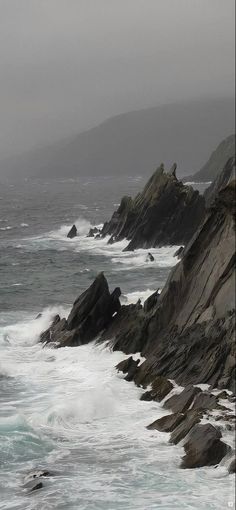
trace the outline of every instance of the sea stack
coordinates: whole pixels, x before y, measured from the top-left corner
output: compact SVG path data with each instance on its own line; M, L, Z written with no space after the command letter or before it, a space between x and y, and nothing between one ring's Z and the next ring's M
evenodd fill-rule
M176 176L176 164L174 164L169 172L165 172L164 166L162 163L149 180L141 193L140 193L133 199L128 196L123 197L117 211L115 211L110 221L105 223L101 232L102 237L110 236L109 243L112 243L126 239L130 242L125 250L134 250L140 248L147 248L174 245L185 245L190 239L204 217L205 213L205 201L198 191L189 186L184 185Z
M67 235L68 236L66 237L71 239L77 236L77 229L75 225L75 223L71 228Z

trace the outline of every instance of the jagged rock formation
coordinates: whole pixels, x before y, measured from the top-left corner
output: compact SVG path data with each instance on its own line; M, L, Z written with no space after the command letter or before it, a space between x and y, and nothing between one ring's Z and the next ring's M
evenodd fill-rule
M57 315L48 330L41 334L40 341L47 344L53 342L57 347L68 346L75 346L85 344L96 338L96 336L109 326L113 316L121 307L119 299L121 292L119 288L115 289L111 295L107 282L102 272L100 273L92 284L75 302L67 319L62 319Z
M221 170L226 164L229 159L235 156L235 134L232 134L222 141L211 155L209 159L203 167L197 172L193 175L188 176L183 178L185 182L207 182L215 180Z
M172 272L156 303L147 313L141 306L122 307L103 336L104 341L109 339L114 350L122 350L127 354L141 351L148 359L138 367L138 373L147 374L149 378L160 374L174 379L181 384L209 383L214 386L227 387L234 391L235 387L235 221L235 180L231 182L219 192L214 204L208 212L204 221L185 250L182 259Z
M184 186L183 183L176 178L176 163L169 173L165 172L163 164L158 168L149 180L142 192L137 195L134 199L126 196L122 198L121 203L118 209L113 215L110 221L104 224L101 234L101 237L110 236L109 244L127 238L130 242L125 250L133 250L139 248L146 248L169 245L180 245L185 244L189 241L205 214L205 205L204 198L195 190L189 186Z
M75 225L73 225L67 235L68 236L66 237L71 239L77 236L77 229Z
M209 208L214 201L219 191L229 183L230 181L235 179L235 157L231 157L227 162L222 171L218 174L216 178L212 183L206 190L204 194L204 196L206 203L206 207Z

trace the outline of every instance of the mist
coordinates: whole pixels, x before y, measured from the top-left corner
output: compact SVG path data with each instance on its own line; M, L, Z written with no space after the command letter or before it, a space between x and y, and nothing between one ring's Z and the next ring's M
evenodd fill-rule
M1 78L0 97L0 149L1 159L57 140L83 131L114 115L133 110L204 97L233 97L234 91L234 0L113 0L14 0L0 0L0 74Z

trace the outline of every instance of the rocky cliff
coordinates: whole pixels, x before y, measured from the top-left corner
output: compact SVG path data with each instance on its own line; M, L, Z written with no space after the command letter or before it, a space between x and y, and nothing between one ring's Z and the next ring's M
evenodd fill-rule
M121 204L108 223L105 223L101 233L101 237L110 236L110 243L116 242L125 238L130 240L126 250L133 250L139 248L148 248L157 246L186 244L190 239L204 216L205 212L205 202L203 197L199 193L190 186L186 186L176 178L176 165L174 165L170 171L166 173L162 164L155 172L149 180L141 193L140 193L133 199L130 197L123 197Z
M186 248L182 259L172 272L160 296L148 312L139 305L121 308L103 336L104 341L112 338L113 349L122 350L127 353L142 351L146 359L139 369L149 374L162 375L176 379L180 384L195 383L208 383L214 386L231 388L233 391L235 384L235 194L235 179L221 190L200 227Z
M57 346L78 345L89 342L99 336L99 341L108 342L114 350L121 350L128 354L141 351L147 360L138 369L149 377L162 375L174 379L181 384L209 383L214 386L225 387L234 390L235 380L235 179L219 192L214 203L208 211L204 220L185 249L182 259L173 270L161 294L156 293L148 299L143 307L139 302L135 305L121 306L119 298L121 292L119 288L110 294L107 282L103 274L98 275L94 283L75 302L68 319L61 319L57 316L49 329L41 335L41 342L55 342Z

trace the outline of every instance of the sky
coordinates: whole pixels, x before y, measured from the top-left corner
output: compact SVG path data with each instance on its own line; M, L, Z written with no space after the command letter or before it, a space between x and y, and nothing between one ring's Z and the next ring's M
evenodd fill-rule
M0 158L6 157L87 129L116 114L162 104L200 97L234 96L234 0L0 0Z

